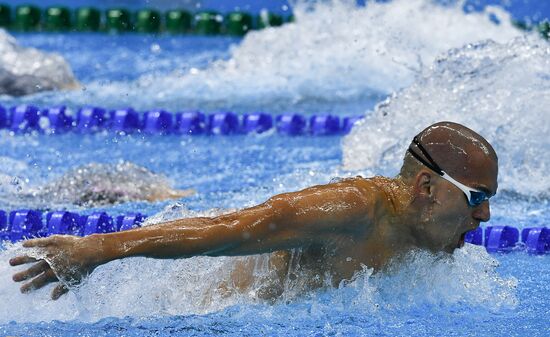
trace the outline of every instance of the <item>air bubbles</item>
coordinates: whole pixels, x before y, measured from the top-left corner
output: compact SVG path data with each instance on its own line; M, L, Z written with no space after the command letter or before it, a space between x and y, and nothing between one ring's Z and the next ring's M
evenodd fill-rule
M18 192L22 191L23 188L22 187L23 183L20 177L14 176L10 182L10 183L15 189Z
M161 52L161 48L159 44L157 43L153 43L150 47L151 52L154 53L159 53Z

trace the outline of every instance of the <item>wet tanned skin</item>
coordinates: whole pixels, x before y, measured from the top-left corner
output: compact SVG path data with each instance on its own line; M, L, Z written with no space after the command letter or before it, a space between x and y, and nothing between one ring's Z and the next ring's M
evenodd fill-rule
M401 174L395 178L376 177L368 179L356 177L325 185L315 186L300 191L278 195L257 206L213 218L196 218L182 219L123 232L92 235L84 238L61 236L30 240L23 243L23 247L39 247L48 262L25 256L14 257L9 263L16 265L34 262L33 266L14 275L13 279L18 282L30 280L20 288L25 292L58 281L52 269L66 282L77 284L96 267L110 261L132 256L143 256L168 259L198 256L235 256L276 252L270 264L283 279L288 271L289 249L301 248L301 267L321 276L328 275L336 287L342 280L348 280L365 265L380 271L393 258L412 249L418 248L451 253L461 246L461 239L466 231L477 228L480 222L488 220L490 216L488 200L476 207L469 206L462 191L429 169L406 157ZM419 134L422 144L445 171L467 186L485 190L491 195L496 193L498 166L496 155L488 143L479 135L459 124L443 122L432 125ZM238 288L245 289L252 281L244 263L236 275ZM54 300L67 291L65 285L58 285L52 294ZM312 287L322 286L322 279L311 283Z

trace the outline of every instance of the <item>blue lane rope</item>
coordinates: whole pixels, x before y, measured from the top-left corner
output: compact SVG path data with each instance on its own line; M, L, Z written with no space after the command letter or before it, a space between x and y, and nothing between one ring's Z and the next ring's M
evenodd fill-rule
M343 118L333 115L313 115L308 117L292 113L273 116L262 112L240 115L230 112L219 112L207 115L199 111L184 111L173 114L161 109L146 111L142 115L132 108L109 110L98 107L83 107L78 109L75 116L71 115L70 110L64 106L44 108L42 109L32 105L20 105L6 109L0 105L0 129L8 129L15 133L37 132L51 134L60 134L72 131L82 134L92 133L104 130L108 130L123 134L130 134L134 133L164 135L172 134L179 135L229 135L262 133L275 128L278 134L291 136L306 135L320 136L343 135L350 132L354 124L364 116L348 116Z
M46 213L44 222L42 211L24 209L12 211L8 214L0 209L0 241L8 241L15 242L29 238L44 237L57 234L65 234L81 236L85 236L96 233L110 233L140 227L147 216L138 213L132 213L124 214L113 217L104 212L97 212L87 215L81 215L77 213L66 211L55 211ZM465 242L485 246L489 253L503 253L520 250L524 250L531 254L537 255L550 253L550 228L544 227L528 227L521 230L511 226L488 226L484 229L480 227L473 231L468 232L465 237Z
M75 212L63 211L46 212L45 221L43 221L43 212L38 210L20 209L8 213L0 210L0 241L7 241L16 242L28 238L45 237L57 234L65 234L81 236L85 236L96 233L108 233L126 230L139 227L146 217L140 213L131 213L120 215L113 217L104 212L97 212L87 215L81 215Z

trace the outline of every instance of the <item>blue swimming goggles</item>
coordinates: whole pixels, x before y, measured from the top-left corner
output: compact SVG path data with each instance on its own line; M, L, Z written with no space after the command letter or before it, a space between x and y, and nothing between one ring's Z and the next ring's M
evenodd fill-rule
M426 160L419 155L413 151L411 147L408 148L409 153L427 167L438 174L444 179L448 181L454 185L462 191L465 195L469 205L473 207L478 206L485 201L489 200L490 196L485 192L475 189L469 187L459 182L450 176L437 165L432 158L427 152L423 146L419 143L418 137L414 137L413 142L418 148L422 153L427 160Z

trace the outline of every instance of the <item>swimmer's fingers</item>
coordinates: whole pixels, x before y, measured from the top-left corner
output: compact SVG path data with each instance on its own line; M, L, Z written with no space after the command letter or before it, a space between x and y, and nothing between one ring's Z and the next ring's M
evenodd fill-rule
M49 265L46 261L42 260L41 260L29 268L13 275L13 281L18 282L20 282L29 279L38 275L51 268L50 267Z
M26 256L18 256L13 258L9 260L10 265L12 266L16 266L29 263L39 261L35 258L31 257L24 255Z
M56 300L69 291L69 290L64 284L60 284L56 286L52 292L51 296L52 300Z
M23 242L22 246L26 248L39 247L46 247L58 242L56 237L52 237L48 238L44 238L27 240ZM15 266L28 263L37 262L39 259L26 255L21 255L23 256L18 256L13 258L9 260L10 266Z
M33 290L39 289L48 284L54 282L58 280L54 273L52 269L48 269L48 270L36 277L31 281L23 285L20 289L22 293L27 293Z
M45 247L57 242L57 240L55 236L51 236L53 237L44 238L40 238L27 240L23 242L22 246L26 248L37 247Z

